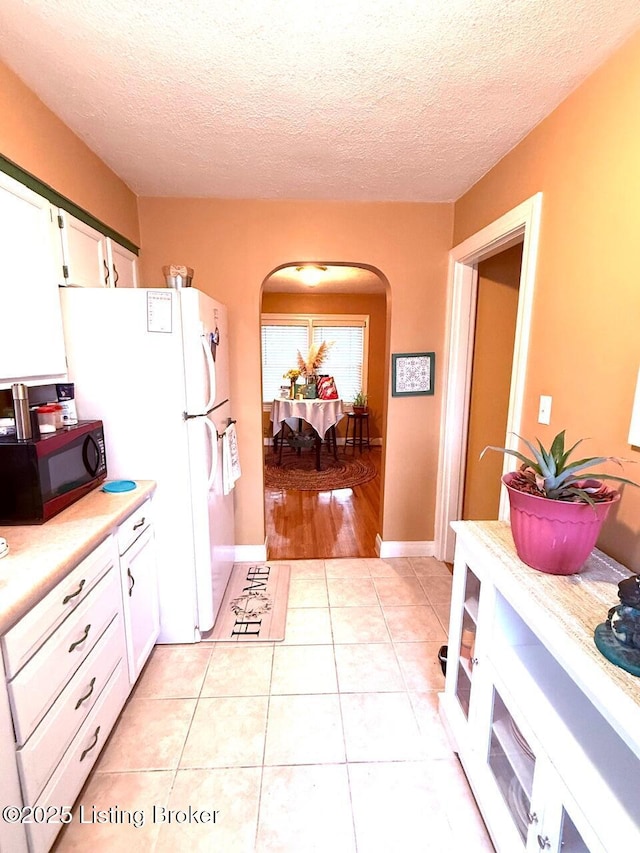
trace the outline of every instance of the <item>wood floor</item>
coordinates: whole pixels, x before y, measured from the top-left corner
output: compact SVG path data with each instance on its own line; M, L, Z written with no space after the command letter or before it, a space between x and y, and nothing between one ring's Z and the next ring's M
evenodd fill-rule
M353 488L321 492L265 489L265 509L268 550L268 559L324 559L344 557L375 557L375 539L379 527L381 447L362 451L362 458L370 461L376 466L377 474L373 480ZM345 452L341 446L338 453Z

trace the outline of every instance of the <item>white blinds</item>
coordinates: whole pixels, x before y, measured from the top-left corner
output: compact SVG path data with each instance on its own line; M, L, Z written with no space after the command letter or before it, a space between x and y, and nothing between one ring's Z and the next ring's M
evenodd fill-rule
M268 402L280 396L280 387L289 384L289 380L283 379L283 374L288 370L297 366L297 351L304 353L308 350L308 325L305 321L300 324L293 324L289 325L277 324L262 325L262 366L263 400Z
M279 396L281 386L289 383L282 377L286 371L297 366L297 351L306 356L311 343L318 344L323 341L335 343L329 349L328 357L319 372L334 377L339 395L344 401L351 401L358 392L366 389L367 381L366 372L367 316L333 315L294 316L280 315L265 315L262 321L263 402L268 402Z
M318 344L323 341L335 343L329 349L329 355L320 371L334 377L338 393L343 400L351 401L362 388L363 383L364 324L353 326L342 325L338 326L322 325L313 323L313 342Z

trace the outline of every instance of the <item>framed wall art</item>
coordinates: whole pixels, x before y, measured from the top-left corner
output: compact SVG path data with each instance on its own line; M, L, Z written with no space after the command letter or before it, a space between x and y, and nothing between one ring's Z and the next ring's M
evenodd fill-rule
M404 353L392 354L392 397L405 396L434 395L434 387L435 353L430 351L425 353Z

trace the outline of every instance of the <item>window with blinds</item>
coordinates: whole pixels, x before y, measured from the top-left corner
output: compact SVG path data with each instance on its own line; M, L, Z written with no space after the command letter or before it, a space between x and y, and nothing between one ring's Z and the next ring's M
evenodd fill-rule
M367 392L368 315L262 315L262 360L263 402L269 402L280 395L280 387L289 383L282 376L288 370L297 366L297 351L305 356L311 344L333 343L320 372L333 376L340 396L346 402L351 402L359 391Z

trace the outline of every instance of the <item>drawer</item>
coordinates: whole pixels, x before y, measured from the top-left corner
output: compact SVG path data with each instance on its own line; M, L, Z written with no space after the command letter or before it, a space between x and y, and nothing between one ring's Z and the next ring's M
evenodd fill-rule
M69 574L2 637L1 641L7 677L12 678L63 621L86 597L94 585L117 561L114 538L110 536L81 562Z
M99 582L81 604L77 606L72 616L65 621L8 685L9 696L13 712L15 732L18 746L22 746L53 703L62 689L82 663L121 607L120 583L116 571L112 569Z
M121 524L118 529L117 534L118 553L121 555L128 549L138 536L150 525L152 520L151 511L151 500L147 499L144 503Z
M99 697L36 803L28 805L42 806L45 810L48 806L72 806L84 784L126 700L129 688L125 661L121 660L118 664L107 685ZM27 830L31 853L47 853L62 825L41 823L27 825Z
M120 660L125 658L124 632L122 620L119 614L114 619L24 746L16 752L26 804L34 803L75 735L97 701Z

